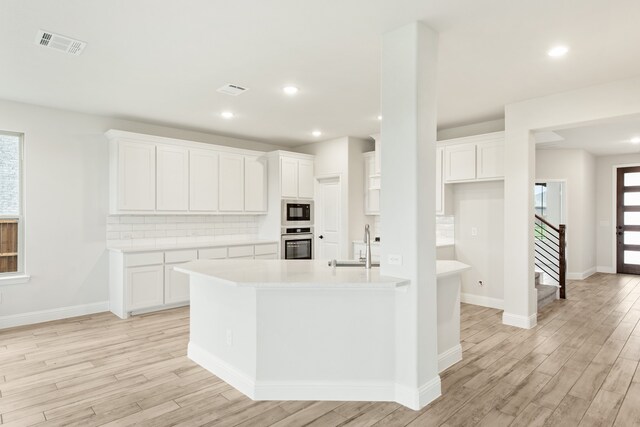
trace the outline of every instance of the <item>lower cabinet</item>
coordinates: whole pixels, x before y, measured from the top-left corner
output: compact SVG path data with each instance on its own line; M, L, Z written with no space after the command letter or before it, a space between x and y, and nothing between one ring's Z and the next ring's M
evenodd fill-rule
M126 294L127 308L131 311L164 304L164 292L163 281L164 271L162 265L150 266L132 267L126 268L126 283L127 281Z
M169 265L165 265L164 270L164 304L174 304L178 303L189 302L189 275L174 270L174 267L182 264L171 264Z
M116 250L110 252L109 287L110 311L125 320L133 312L159 310L189 303L189 275L175 271L175 267L197 259L278 259L278 244L274 242L261 242L256 244L222 246L165 251L124 253Z

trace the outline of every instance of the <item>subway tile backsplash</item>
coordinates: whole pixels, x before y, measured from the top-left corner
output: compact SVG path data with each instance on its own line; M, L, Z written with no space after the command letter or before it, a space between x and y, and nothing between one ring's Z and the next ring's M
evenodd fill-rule
M256 239L258 235L258 216L252 215L201 215L187 216L173 215L133 216L113 215L107 217L107 245L120 247L139 246L148 246L170 244L181 244L236 240L243 240Z

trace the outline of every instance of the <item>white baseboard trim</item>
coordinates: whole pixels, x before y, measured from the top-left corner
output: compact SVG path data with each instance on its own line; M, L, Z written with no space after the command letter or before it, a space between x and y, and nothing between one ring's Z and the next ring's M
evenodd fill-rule
M439 375L421 387L416 389L400 386L392 382L321 382L287 381L278 382L272 381L257 381L245 373L240 371L206 351L196 344L189 342L188 347L188 357L195 362L253 400L316 400L339 401L395 401L416 410L423 407L441 395Z
M589 269L582 272L568 272L566 278L569 280L584 280L586 279L597 272L597 267L593 267Z
M255 380L243 372L240 371L206 351L196 344L189 342L187 357L241 392L251 399L255 399Z
M618 273L617 272L615 267L603 266L597 266L596 268L596 272L601 273L614 274Z
M459 344L438 355L438 372L441 372L458 362L462 360L462 348L460 344Z
M419 410L441 396L441 384L439 375L438 375L417 389L400 385L396 385L396 397L395 401L413 410Z
M461 293L461 302L476 305L492 308L499 309L503 309L504 305L504 300L500 299L477 295L466 293Z
M0 316L0 329L2 329L39 323L75 317L109 311L109 301L104 301L95 303L66 307L17 314L4 316Z
M513 326L525 329L531 329L537 325L537 314L535 313L530 316L524 316L503 312L502 320L505 325Z

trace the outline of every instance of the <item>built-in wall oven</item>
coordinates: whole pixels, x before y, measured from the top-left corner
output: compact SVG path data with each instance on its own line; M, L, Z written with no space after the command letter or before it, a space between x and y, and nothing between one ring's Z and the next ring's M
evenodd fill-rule
M290 260L313 259L313 227L283 227L281 237L281 258Z
M289 227L295 226L302 227L313 227L313 214L314 208L313 201L293 200L282 200L282 227Z

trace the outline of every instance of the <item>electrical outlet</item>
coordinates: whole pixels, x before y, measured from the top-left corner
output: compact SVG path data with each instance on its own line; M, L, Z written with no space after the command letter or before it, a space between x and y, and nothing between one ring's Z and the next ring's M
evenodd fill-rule
M476 227L472 227L471 230L471 235L473 236L477 236L478 234L478 229Z
M481 281L478 281L479 286L481 286L482 288L483 284L483 281L479 280Z
M226 340L227 346L232 347L233 345L233 334L231 330L227 328L226 333Z
M388 256L388 263L391 265L402 265L402 256L397 254L391 254L389 255Z

